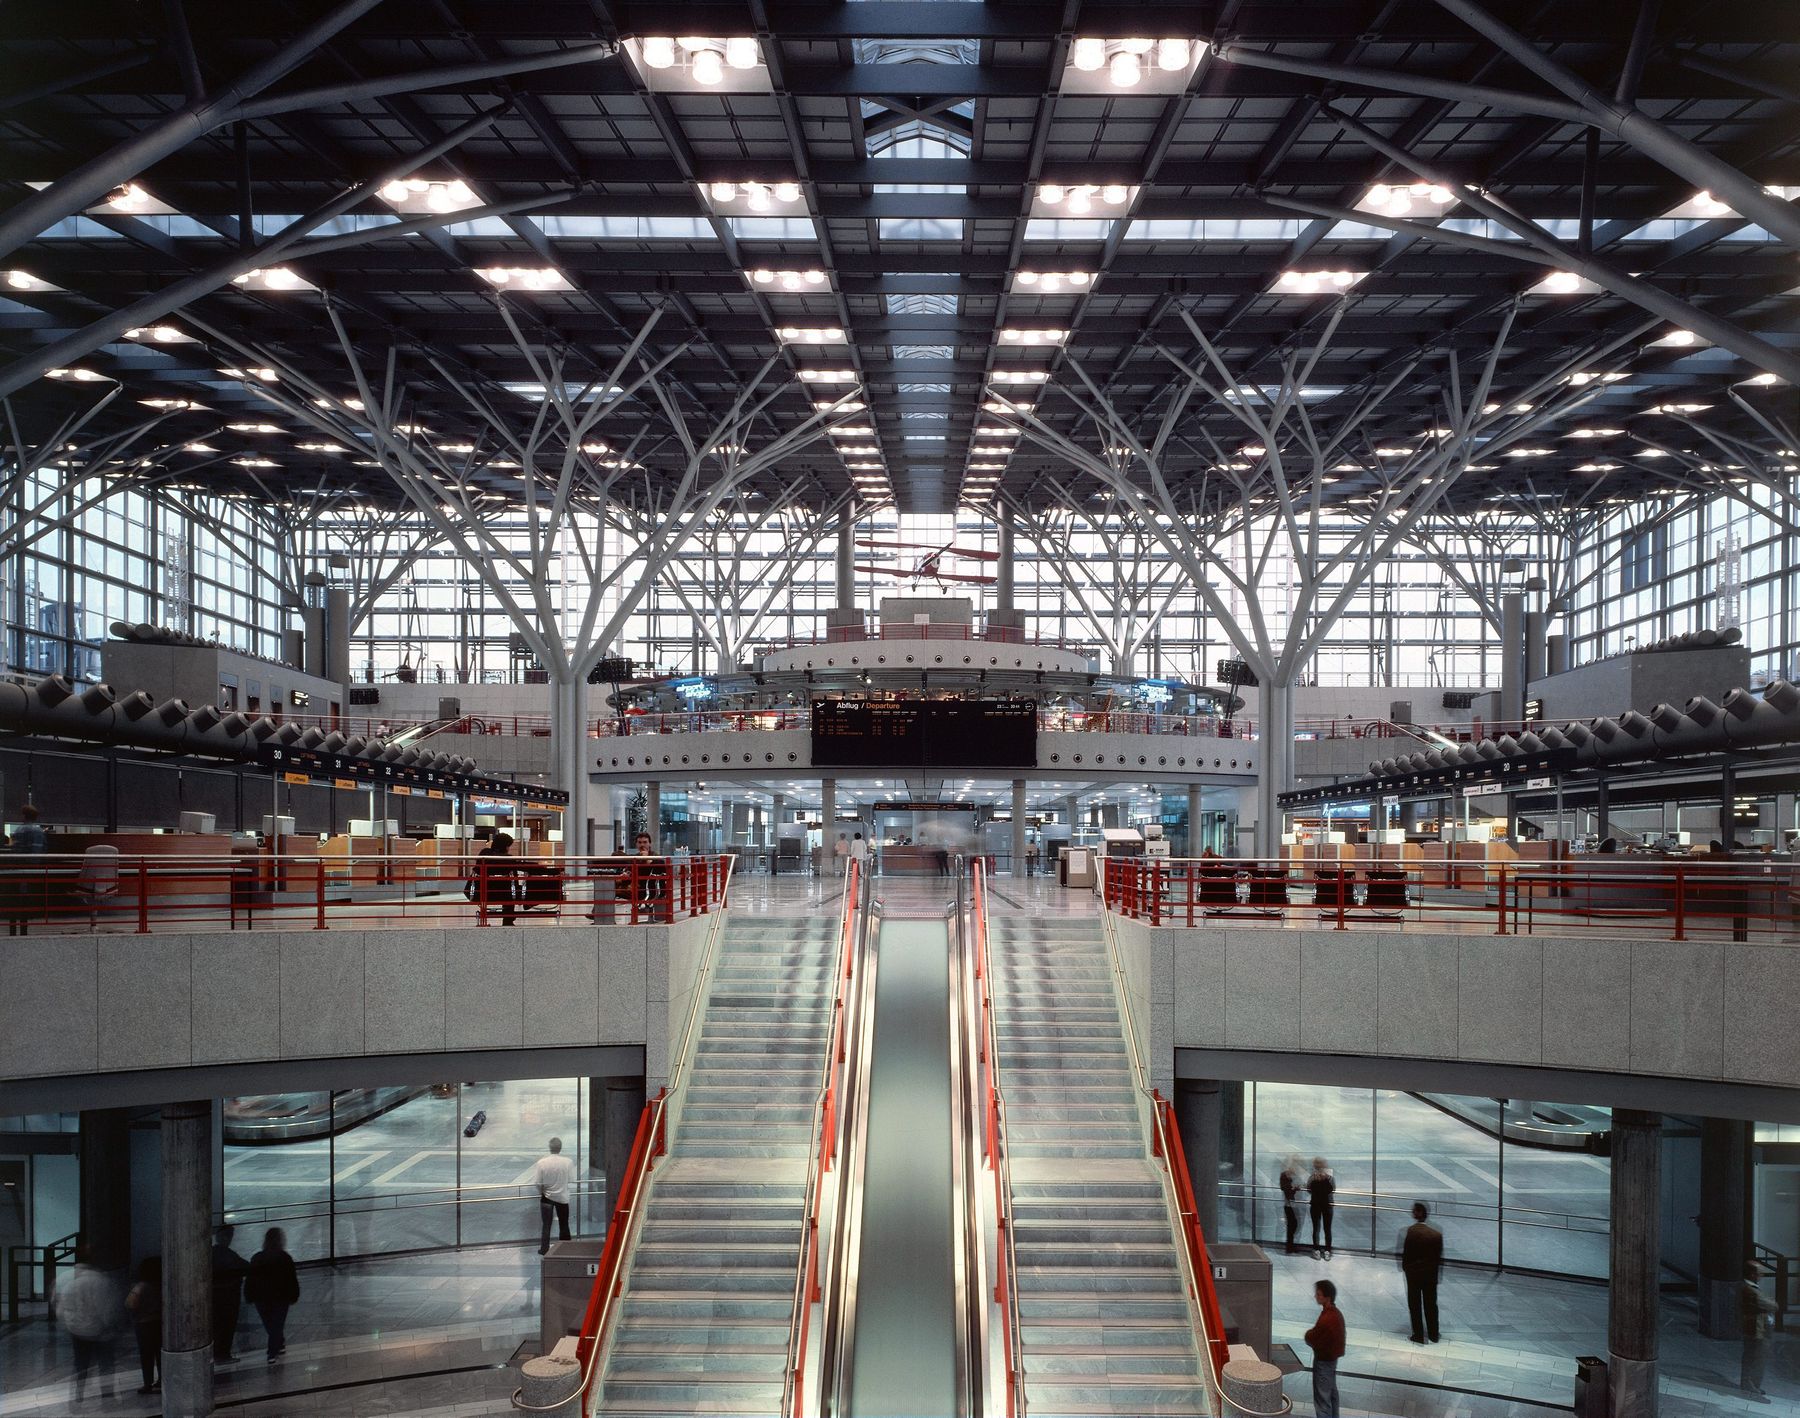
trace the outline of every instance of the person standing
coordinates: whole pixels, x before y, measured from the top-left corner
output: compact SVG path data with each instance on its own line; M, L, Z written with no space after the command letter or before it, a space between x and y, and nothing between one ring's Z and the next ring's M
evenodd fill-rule
M235 1359L234 1342L241 1310L243 1283L248 1270L247 1262L231 1247L236 1228L228 1224L219 1227L212 1254L212 1322L215 1363L231 1362Z
M250 1261L244 1292L245 1297L256 1309L267 1336L266 1362L273 1363L285 1352L285 1324L290 1308L301 1296L294 1260L285 1249L285 1233L279 1228L270 1228L266 1233L263 1247Z
M1300 1224L1300 1195L1303 1176L1303 1164L1298 1157L1290 1156L1284 1163L1279 1178L1286 1232L1285 1243L1285 1254L1298 1254L1296 1239Z
M1438 1287L1443 1258L1443 1237L1441 1231L1428 1223L1429 1210L1423 1202L1416 1202L1412 1208L1413 1224L1403 1233L1400 1250L1400 1264L1405 1280L1412 1343L1440 1342Z
M846 834L840 832L833 847L833 875L842 878L846 872L850 849L848 838Z
M56 1281L52 1301L55 1317L71 1337L74 1356L72 1396L77 1404L83 1399L90 1370L96 1370L102 1398L111 1399L114 1395L111 1359L113 1338L122 1318L121 1298L110 1276L96 1266L86 1245L78 1247L72 1272Z
M859 864L859 869L862 873L867 874L870 853L868 843L860 831L854 834L854 838L850 845L849 853L851 858Z
M1759 1403L1771 1402L1763 1387L1767 1356L1770 1317L1778 1311L1774 1302L1762 1292L1758 1284L1761 1272L1756 1264L1747 1266L1739 1297L1742 1339L1740 1389Z
M1314 1157L1313 1169L1306 1183L1309 1199L1313 1258L1331 1259L1333 1247L1333 1224L1336 1183L1326 1157ZM1319 1245L1323 1231L1323 1248Z
M42 879L36 876L30 859L44 856L48 849L46 832L39 822L39 809L29 802L20 809L20 823L9 836L8 853L20 861L10 869L18 876L10 892L8 935L26 936L33 906L42 904L47 889Z
M161 1264L159 1257L148 1257L139 1264L136 1281L126 1297L137 1346L143 1383L137 1392L142 1395L160 1392L160 1357L162 1337Z
M481 907L484 918L488 909L498 905L504 926L513 926L516 921L518 873L510 858L514 838L508 832L496 832L487 847L475 857L475 875L468 884L467 892Z
M1339 1418L1340 1411L1336 1368L1346 1349L1346 1329L1342 1314L1336 1306L1337 1288L1330 1280L1320 1280L1314 1285L1314 1297L1320 1308L1320 1313L1313 1327L1304 1333L1304 1341L1312 1350L1312 1387L1315 1418Z
M562 1139L553 1136L548 1143L549 1152L537 1162L534 1177L540 1199L541 1229L539 1255L546 1255L549 1247L551 1222L553 1214L558 1226L560 1240L569 1240L571 1236L569 1221L572 1184L575 1180L576 1170L572 1159L562 1155Z

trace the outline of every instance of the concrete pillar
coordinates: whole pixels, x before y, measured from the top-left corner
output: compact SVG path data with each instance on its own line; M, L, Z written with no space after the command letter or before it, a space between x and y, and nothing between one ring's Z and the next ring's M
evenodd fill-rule
M1546 670L1549 675L1556 675L1566 672L1569 667L1568 660L1568 636L1560 633L1547 636L1546 643Z
M753 843L758 847L767 848L769 844L769 839L766 832L766 824L763 806L759 803L755 803L750 806L751 816L751 830Z
M646 828L652 836L652 851L660 851L662 847L661 806L661 786L659 782L652 780L645 785L646 809Z
M855 522L853 517L847 515L838 527L835 557L835 587L836 607L840 612L854 609L855 537Z
M999 556L996 566L995 595L995 609L1007 616L1015 611L1015 533L1010 512L1002 512L998 528Z
M826 778L821 781L821 806L820 869L821 875L832 876L837 874L838 860L834 854L839 829L837 825L837 784L835 779Z
M1014 779L1012 785L1011 874L1017 878L1025 878L1027 870L1027 794L1026 779Z
M772 796L769 833L770 863L771 875L778 869L782 821L787 815L785 794L775 792Z
M1256 790L1256 851L1258 856L1270 858L1280 854L1283 817L1278 798L1293 787L1295 758L1293 690L1291 685L1266 682L1258 690L1260 715L1258 752L1259 756Z
M1176 1121L1185 1154L1195 1201L1196 1213L1203 1235L1210 1240L1217 1238L1222 1107L1220 1080L1176 1078L1174 1092Z
M1596 834L1602 841L1610 835L1610 806L1608 784L1603 769L1596 774L1595 793Z
M1500 658L1501 664L1499 716L1508 732L1523 719L1524 687L1523 681L1525 624L1523 595L1518 592L1508 592L1501 597L1501 617Z
M127 1266L132 1258L131 1203L131 1176L129 1142L129 1111L121 1108L86 1110L79 1115L80 1236L96 1265L105 1270L117 1270Z
M603 1097L595 1112L601 1122L602 1142L599 1152L606 1178L607 1190L606 1215L609 1219L619 1200L619 1190L629 1164L630 1154L646 1099L646 1081L643 1075L607 1076L601 1080Z
M1545 613L1540 610L1530 610L1525 613L1524 632L1524 677L1527 694L1532 683L1543 678L1547 668L1547 625Z
M1699 1332L1713 1339L1739 1339L1738 1292L1751 1251L1748 1224L1752 1137L1751 1124L1740 1120L1707 1118L1701 1119L1699 1235Z
M162 1215L162 1411L165 1418L205 1418L214 1411L212 1335L212 1103L203 1100L166 1105L161 1112Z
M1185 854L1189 858L1199 857L1203 849L1204 789L1201 784L1191 783L1187 786L1187 834Z
M1719 780L1720 801L1719 812L1718 839L1728 852L1736 847L1735 803L1736 791L1735 764L1727 757L1721 765Z
M1611 1188L1608 1353L1611 1412L1623 1418L1657 1418L1659 1389L1657 1354L1661 1230L1660 1199L1661 1115L1625 1109L1613 1110L1611 1134Z
M1063 812L1065 819L1070 826L1071 837L1078 823L1079 806L1077 798L1071 795L1064 799Z

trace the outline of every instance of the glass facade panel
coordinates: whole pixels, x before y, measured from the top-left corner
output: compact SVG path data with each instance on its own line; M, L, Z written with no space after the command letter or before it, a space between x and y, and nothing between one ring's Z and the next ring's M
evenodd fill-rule
M1334 1240L1337 1248L1393 1253L1416 1201L1425 1203L1444 1235L1449 1260L1599 1277L1607 1272L1610 1178L1608 1161L1581 1151L1502 1140L1501 1103L1491 1098L1258 1083L1245 1085L1241 1175L1236 1168L1236 1144L1223 1137L1219 1231L1224 1240L1253 1240L1278 1252L1285 1241L1279 1177L1287 1158L1297 1158L1303 1178L1316 1157L1326 1157L1338 1182ZM1303 1194L1298 1245L1309 1249L1312 1229L1307 1199ZM1507 1122L1516 1126L1525 1105L1507 1104Z
M541 1214L531 1174L551 1137L560 1137L582 1180L570 1212L575 1235L604 1229L604 1184L589 1153L586 1079L562 1079L477 1082L237 1098L225 1101L223 1207L244 1240L259 1245L265 1226L282 1225L297 1260L344 1257L473 1244L536 1240Z

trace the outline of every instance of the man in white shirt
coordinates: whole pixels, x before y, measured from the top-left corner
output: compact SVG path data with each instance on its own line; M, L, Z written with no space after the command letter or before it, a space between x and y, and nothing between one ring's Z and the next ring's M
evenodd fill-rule
M861 832L857 832L850 846L849 852L851 859L859 863L866 870L870 852L869 845Z
M574 1160L562 1155L562 1139L553 1136L549 1141L549 1153L536 1163L534 1181L540 1195L541 1227L539 1255L547 1254L550 1242L550 1231L553 1212L559 1228L559 1240L571 1239L569 1220L571 1188L576 1176Z

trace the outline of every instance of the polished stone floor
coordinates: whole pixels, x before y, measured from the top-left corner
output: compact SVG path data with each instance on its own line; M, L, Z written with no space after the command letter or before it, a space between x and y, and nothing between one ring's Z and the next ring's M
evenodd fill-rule
M1392 1260L1338 1253L1329 1262L1275 1255L1274 1338L1291 1344L1304 1363L1310 1354L1300 1338L1318 1315L1311 1288L1320 1277L1337 1283L1348 1332L1348 1350L1339 1367L1344 1414L1497 1418L1544 1413L1543 1405L1572 1406L1576 1356L1606 1353L1607 1293L1603 1285L1450 1266L1440 1289L1442 1343L1417 1347L1410 1342L1403 1281ZM1777 1335L1772 1339L1766 1384L1773 1403L1755 1405L1737 1391L1740 1344L1700 1337L1692 1299L1671 1296L1664 1301L1660 1339L1663 1418L1743 1412L1800 1414L1800 1334ZM1297 1413L1311 1414L1309 1376L1298 1373L1286 1382Z

